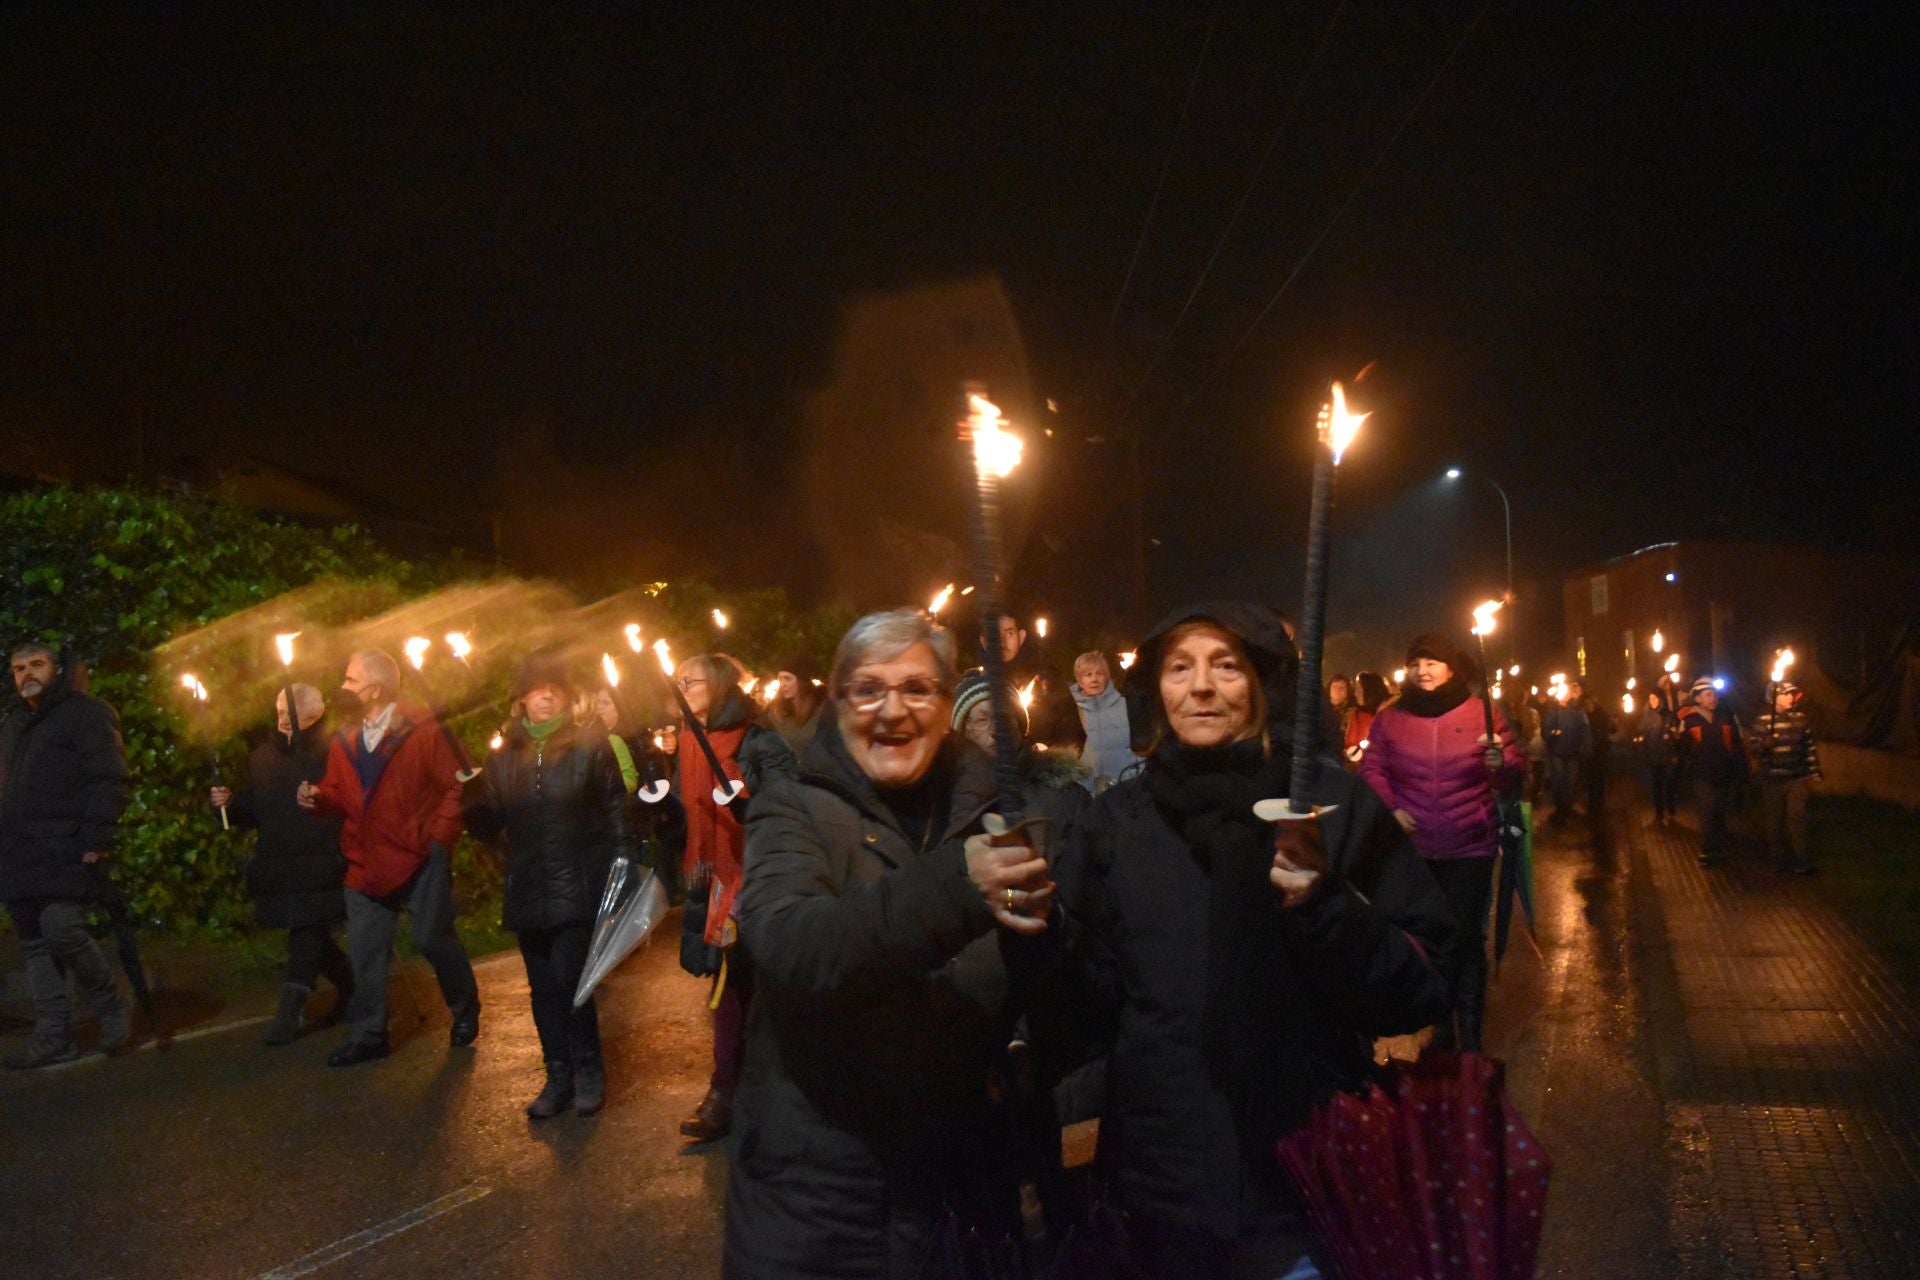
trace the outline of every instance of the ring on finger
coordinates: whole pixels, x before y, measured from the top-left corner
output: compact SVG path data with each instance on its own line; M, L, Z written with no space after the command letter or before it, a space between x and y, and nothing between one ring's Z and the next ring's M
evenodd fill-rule
M1012 888L1005 889L1005 907L1008 912L1013 912L1016 907L1016 891Z

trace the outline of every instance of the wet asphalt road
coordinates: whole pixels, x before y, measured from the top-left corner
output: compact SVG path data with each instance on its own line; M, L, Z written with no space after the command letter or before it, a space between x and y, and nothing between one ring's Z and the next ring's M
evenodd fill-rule
M604 984L600 1010L609 1063L609 1099L603 1114L532 1124L521 1110L540 1086L540 1060L519 958L511 952L481 965L482 1036L472 1050L449 1049L445 1008L424 965L407 972L430 1017L422 1028L405 991L394 990L396 1050L388 1060L340 1071L323 1064L343 1032L325 1029L280 1050L259 1047L257 1024L149 1050L0 1080L0 1274L19 1280L68 1277L192 1277L221 1280L317 1273L331 1277L606 1276L704 1277L717 1275L725 1159L720 1149L685 1147L676 1126L703 1094L711 1058L704 985L680 973L671 947L658 940Z

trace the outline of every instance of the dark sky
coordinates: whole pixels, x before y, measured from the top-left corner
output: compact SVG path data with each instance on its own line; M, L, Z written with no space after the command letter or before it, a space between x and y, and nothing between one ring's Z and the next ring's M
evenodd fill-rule
M440 520L471 507L509 434L543 431L573 467L644 475L691 438L714 459L779 458L793 447L803 394L827 377L833 319L851 294L994 271L1012 295L1040 383L1087 433L1143 441L1158 599L1213 588L1295 593L1309 422L1326 380L1377 362L1356 393L1377 415L1343 473L1343 605L1368 621L1452 605L1500 576L1497 502L1428 484L1447 461L1485 470L1511 492L1523 579L1670 537L1716 533L1904 546L1920 531L1908 485L1885 484L1911 394L1909 144L1913 113L1893 10L1666 9L1226 1L1223 5L943 6L369 5L18 9L0 20L3 326L0 402L9 434L119 433L143 419L158 455L238 451L359 477ZM1244 191L1245 207L1178 328L1174 322ZM1117 318L1114 308L1167 156L1165 184ZM735 504L755 482L735 478L715 480L714 502Z

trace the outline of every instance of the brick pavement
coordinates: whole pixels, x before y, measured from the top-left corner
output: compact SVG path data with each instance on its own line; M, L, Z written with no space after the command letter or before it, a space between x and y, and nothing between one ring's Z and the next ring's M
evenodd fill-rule
M1636 968L1643 984L1660 1093L1666 1107L1676 1186L1671 1230L1683 1274L1692 1277L1920 1277L1920 1001L1900 986L1890 968L1802 881L1763 869L1763 856L1749 848L1710 871L1696 864L1697 838L1687 827L1650 825L1644 807L1616 802L1617 834L1631 854L1636 912Z

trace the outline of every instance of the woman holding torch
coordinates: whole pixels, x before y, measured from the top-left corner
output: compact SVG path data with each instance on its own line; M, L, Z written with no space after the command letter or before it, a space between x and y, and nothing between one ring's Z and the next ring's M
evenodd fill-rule
M597 1112L604 1102L605 1078L596 1007L591 998L576 1008L572 1002L587 958L596 911L614 857L636 858L637 853L620 766L597 719L577 728L572 720L573 684L563 661L552 653L534 653L522 662L513 697L524 709L462 795L462 811L475 838L504 842L507 856L502 923L517 935L529 982L532 1008L546 1069L544 1087L525 1110L531 1119L549 1119L571 1106L583 1116Z
M1445 904L1388 811L1362 783L1328 758L1310 761L1309 813L1296 820L1266 820L1289 803L1298 655L1277 614L1261 605L1219 604L1174 613L1141 647L1133 679L1149 690L1150 741L1143 769L1097 796L1081 831L1070 833L1057 869L1071 956L1064 979L1036 992L1035 1042L1109 1033L1107 1096L1096 1161L1126 1219L1131 1254L1149 1277L1278 1276L1319 1250L1279 1163L1275 1143L1305 1122L1313 1105L1368 1078L1375 1036L1410 1032L1445 1015L1444 971L1454 930Z
M723 953L714 1016L714 1066L707 1094L679 1130L696 1142L712 1141L729 1133L733 1097L740 1079L752 985L752 969L730 954L739 936L735 907L744 869L745 817L752 798L777 778L792 777L796 771L794 756L778 733L756 722L754 704L740 689L740 667L726 655L706 654L682 662L674 678L690 722L678 738L677 791L685 811L683 867L689 894L688 923L702 922L699 942ZM722 805L713 794L738 782L745 786L731 802Z
M1499 843L1497 793L1524 778L1525 760L1505 719L1487 694L1475 699L1468 684L1475 669L1473 659L1439 635L1427 634L1415 638L1407 653L1408 682L1398 699L1381 710L1370 729L1370 746L1361 763L1360 775L1389 807L1438 882L1457 923L1459 935L1449 986L1453 1013L1444 1018L1436 1041L1442 1048L1480 1049L1486 978L1485 933Z
M991 758L963 747L951 724L956 641L917 610L862 617L841 641L830 671L831 708L804 758L799 780L778 784L755 800L739 928L758 982L728 1188L724 1274L731 1280L832 1276L913 1280L939 1274L943 1246L1017 1250L1019 1128L1013 1107L991 1097L991 1079L1013 1025L1004 948L1045 931L1052 890L1045 862L1023 836L987 837L982 828L997 795Z

